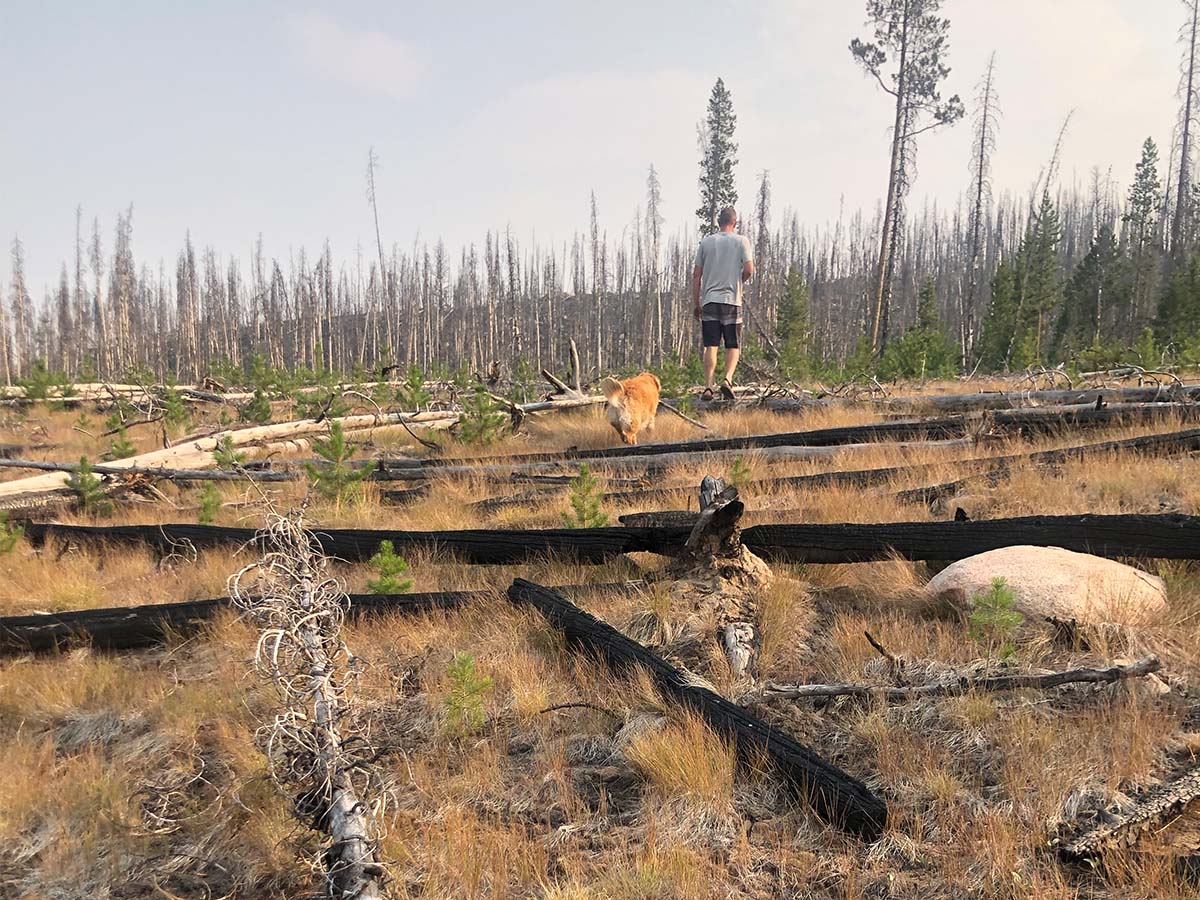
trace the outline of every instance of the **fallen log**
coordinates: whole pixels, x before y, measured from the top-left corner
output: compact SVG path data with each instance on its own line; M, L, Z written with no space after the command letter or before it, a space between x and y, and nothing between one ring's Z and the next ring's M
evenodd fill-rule
M597 655L617 672L640 666L652 677L657 687L667 696L700 715L715 730L731 738L744 759L765 753L774 763L783 779L826 821L870 842L879 839L887 823L887 806L863 784L784 733L706 688L695 685L684 673L606 623L581 610L556 591L517 578L507 592L514 605L533 607L564 634L568 645Z
M656 470L660 473L669 467L695 465L701 453L706 463L716 459L732 460L746 451L737 448L669 453L634 454L616 458L554 458L529 462L520 457L511 462L451 465L431 464L416 460L382 469L373 477L386 481L421 481L436 477L462 477L513 480L514 475L553 475L575 477L578 473L578 462L586 462L595 474L614 472L644 478L646 472ZM878 451L879 445L870 443L826 446L777 446L755 450L755 459L764 463L821 460ZM948 440L903 442L889 445L896 451L958 449L975 444L969 437Z
M1036 516L957 522L909 522L874 524L766 524L747 527L741 536L745 547L765 559L801 563L846 563L874 561L898 557L913 560L955 560L1002 547L1018 545L1054 546L1111 558L1132 557L1172 559L1200 559L1200 517L1171 514L1147 515L1086 515ZM644 552L676 556L687 540L690 526L626 528L415 531L352 529L322 529L316 535L325 554L352 561L369 559L383 539L392 541L397 552L419 550L450 555L466 563L496 565L559 557L595 564L625 553ZM254 545L258 534L254 529L181 523L111 526L34 523L26 525L25 537L37 546L48 540L145 544L167 553L216 547Z
M54 651L79 643L103 650L126 650L158 645L170 638L191 635L217 616L220 611L234 608L229 597L204 600L0 617L0 654ZM347 617L356 620L385 615L414 615L450 609L500 596L501 589L490 590L387 594L349 594ZM581 599L610 594L631 593L645 586L639 580L606 584L563 586L555 589Z
M589 529L413 531L349 529L321 529L314 532L324 554L348 561L364 561L376 553L381 540L391 541L397 554L418 551L447 554L464 563L490 565L537 561L549 558L564 558L587 564L598 564L628 552L668 552L684 543L687 534L677 535L659 530L612 527ZM25 537L37 547L50 540L98 544L117 543L143 544L165 554L188 552L220 547L257 547L261 536L256 529L183 523L111 526L30 523L25 526Z
M1126 679L1146 676L1161 669L1161 662L1152 656L1127 665L1116 665L1101 669L1083 668L1042 674L1018 673L984 676L958 676L951 680L921 685L891 687L858 683L785 685L767 682L758 693L765 699L824 699L845 696L880 699L890 702L902 702L912 699L955 696L973 692L996 692L1024 689L1046 690L1066 684L1081 683L1112 683Z
M1137 798L1129 808L1115 814L1109 814L1105 819L1060 847L1059 854L1068 861L1081 861L1099 858L1108 850L1127 851L1136 846L1142 838L1160 836L1172 821L1184 814L1188 807L1200 797L1200 766L1195 766L1174 780L1156 786Z
M1026 408L1036 406L1093 405L1098 401L1112 403L1193 402L1200 399L1200 385L1163 384L1142 387L1038 390L1033 391L984 392L960 394L940 394L894 397L878 402L881 406L909 411L932 410L943 412L963 412L990 409Z
M241 471L217 469L179 469L162 467L124 466L97 463L92 465L93 472L102 475L139 475L179 482L188 481L246 481L279 482L297 480L298 474L285 471L267 471L247 469ZM79 464L74 464L24 459L0 459L0 468L14 468L58 472L75 472Z
M981 477L1025 464L1037 467L1051 466L1078 459L1109 454L1130 453L1161 456L1200 450L1200 428L1019 454L952 460L942 462L861 470L851 470L750 480L743 485L743 489L766 488L790 488L811 490L838 487L869 487L942 470L949 467L987 470L969 477ZM614 503L630 503L672 495L690 490L686 485L675 487L655 487L605 493L605 500ZM897 496L904 502L918 502L941 496L968 478L899 492ZM501 508L504 498L497 498L473 503L483 509Z
M428 471L508 464L516 467L532 463L580 460L595 461L625 459L643 460L652 456L681 457L702 453L741 451L754 449L823 448L877 442L957 439L981 429L1010 434L1043 434L1057 430L1144 424L1174 417L1200 421L1200 405L1160 403L1117 405L1098 410L1090 407L1064 407L998 411L984 416L967 416L882 422L855 426L666 443L470 458L449 458L409 460L401 465Z

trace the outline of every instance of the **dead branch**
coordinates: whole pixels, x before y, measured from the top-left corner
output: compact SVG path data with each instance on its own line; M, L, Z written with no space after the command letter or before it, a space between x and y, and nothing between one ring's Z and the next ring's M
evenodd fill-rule
M882 699L889 702L901 702L911 699L933 697L955 696L973 692L995 692L1023 689L1045 690L1070 683L1111 683L1130 678L1143 677L1159 670L1162 663L1152 655L1130 665L1114 666L1103 669L1084 668L1041 674L1011 674L988 676L960 676L953 680L923 685L888 687L859 683L786 685L768 683L761 690L761 696L767 699L806 699L851 696Z
M672 405L660 399L659 404L660 407L667 410L686 422L706 431L710 428L697 420L691 418Z

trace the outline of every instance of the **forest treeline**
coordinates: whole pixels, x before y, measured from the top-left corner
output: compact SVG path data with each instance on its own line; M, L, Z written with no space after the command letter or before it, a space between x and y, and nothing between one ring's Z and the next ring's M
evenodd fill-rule
M26 282L23 245L14 238L9 293L0 307L0 375L8 384L28 376L37 360L76 379L117 378L134 367L187 381L256 364L312 372L377 371L388 364L437 371L563 367L568 340L576 340L585 368L595 373L677 364L693 356L699 339L689 298L695 246L722 204L737 204L758 263L746 300L750 358L765 357L791 378L850 370L911 377L1017 370L1031 365L1200 362L1200 200L1194 175L1198 2L1187 0L1179 120L1165 154L1148 138L1125 178L1094 170L1087 184L1059 182L1057 148L1047 148L1048 164L1029 191L992 194L992 171L999 136L997 66L991 59L969 104L940 98L949 22L937 15L940 0L870 0L876 40L850 44L854 58L896 102L886 200L873 214L849 211L830 224L812 225L793 209L775 210L769 172L759 173L752 202L739 204L734 186L736 117L730 92L717 80L702 126L698 222L666 231L661 187L654 166L648 166L644 202L618 238L600 230L594 193L586 227L559 245L521 242L511 228L486 232L479 243L451 250L440 241L406 246L382 240L350 259L335 259L327 242L314 255L299 249L283 260L267 257L260 245L247 260L184 239L172 272L135 258L133 208L120 214L111 232L76 213L76 238L56 288L35 301ZM953 206L909 207L917 135L962 119L973 122L972 157L963 161L963 191ZM375 196L373 151L368 166L368 199L377 224L387 199ZM923 59L924 71L889 70L888 59ZM899 33L927 45L905 48L894 43ZM897 15L914 20L897 30Z

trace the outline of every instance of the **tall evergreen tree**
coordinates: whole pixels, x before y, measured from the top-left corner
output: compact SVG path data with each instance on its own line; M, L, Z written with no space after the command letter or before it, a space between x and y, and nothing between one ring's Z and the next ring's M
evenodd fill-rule
M1119 336L1118 323L1128 319L1130 288L1127 265L1122 257L1112 227L1104 224L1097 233L1087 255L1076 268L1067 286L1055 334L1055 343L1061 354L1082 350L1089 346L1097 348Z
M1062 288L1059 270L1058 247L1063 233L1057 208L1046 190L1028 228L1019 257L1019 285L1013 336L1006 362L1022 368L1042 359L1049 324L1062 299Z
M806 374L817 360L817 349L815 345L810 309L811 301L809 287L799 267L794 263L788 267L779 301L776 332L784 368L794 374Z
M737 194L734 177L734 168L737 163L737 145L734 140L736 120L731 97L722 80L718 78L711 92L706 119L700 130L702 156L700 162L700 205L696 212L702 234L707 235L716 230L717 215L722 207L737 204Z
M1128 196L1126 211L1123 217L1124 231L1124 247L1130 263L1130 273L1132 279L1128 321L1123 323L1125 336L1129 339L1135 338L1154 315L1153 305L1157 290L1161 248L1159 213L1161 185L1157 172L1158 151L1153 139L1147 138L1143 146L1142 155L1135 171L1135 179Z
M884 356L884 371L891 376L922 378L945 376L953 373L955 352L945 332L944 325L938 309L935 284L932 279L926 279L922 287L919 299L917 321L901 338L888 346Z
M887 194L880 240L880 251L868 322L871 349L878 354L886 340L892 278L900 235L903 201L913 173L916 137L925 132L958 121L966 113L958 94L944 101L939 86L951 71L944 61L948 48L949 20L938 15L942 0L866 0L868 24L874 26L874 40L867 43L855 37L849 47L855 61L894 99L894 114ZM895 60L895 69L885 81L883 70L890 56Z
M1185 342L1200 334L1200 253L1193 253L1187 260L1172 271L1159 305L1156 328L1160 341L1164 344Z
M1004 259L999 265L991 283L991 295L978 346L980 365L986 371L998 371L1005 367L1015 328L1018 281L1016 266Z

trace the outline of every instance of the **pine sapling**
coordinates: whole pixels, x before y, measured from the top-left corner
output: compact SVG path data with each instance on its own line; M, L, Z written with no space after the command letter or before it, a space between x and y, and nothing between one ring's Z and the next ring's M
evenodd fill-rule
M367 561L380 577L367 581L368 592L379 594L399 594L406 593L412 588L412 581L408 579L401 580L399 576L408 570L409 566L405 559L395 554L392 542L388 540L380 541L378 551Z
M110 461L128 458L136 454L136 448L127 435L125 427L122 425L117 428L117 435L108 448L101 456L102 461Z
M740 488L746 484L752 477L752 468L744 461L743 457L739 456L734 459L729 474L729 483L734 486Z
M320 467L306 462L306 470L315 489L323 496L334 501L336 507L339 511L343 502L355 500L361 497L363 483L371 471L371 467L367 466L357 468L349 464L355 450L347 441L341 424L335 421L331 425L329 439L316 441L313 449L328 464Z
M220 491L214 482L208 481L200 494L200 509L198 519L199 524L207 525L213 524L223 504L223 499Z
M24 535L24 528L22 524L10 522L8 512L0 509L0 555L7 554L13 551Z
M457 426L457 433L460 440L469 445L487 445L493 443L501 437L509 420L507 415L497 406L484 387L479 386L468 400L464 401L464 409Z
M92 465L86 456L82 456L78 467L72 471L66 482L66 486L74 492L78 508L84 512L99 515L107 515L113 510L113 503L104 496L101 488L102 484L101 478L94 474Z
M236 450L229 435L225 435L214 450L214 459L219 469L233 470L246 461L245 454Z
M251 400L239 408L239 413L243 421L256 424L266 424L270 422L272 417L272 411L270 402L262 388L256 387Z
M492 686L492 678L478 674L473 655L467 652L458 652L448 666L448 674L451 684L445 703L448 729L453 734L460 737L480 731L485 723L484 696Z
M609 516L601 510L604 494L597 479L591 474L590 467L585 463L581 463L578 477L572 480L569 500L572 511L563 514L564 525L569 528L597 528L607 525Z
M970 616L969 634L974 640L986 643L990 654L998 647L1000 659L1007 659L1014 651L1010 639L1024 620L1022 614L1014 609L1016 598L1003 577L996 577L992 582L989 591L973 596L973 610Z

